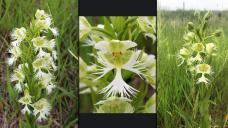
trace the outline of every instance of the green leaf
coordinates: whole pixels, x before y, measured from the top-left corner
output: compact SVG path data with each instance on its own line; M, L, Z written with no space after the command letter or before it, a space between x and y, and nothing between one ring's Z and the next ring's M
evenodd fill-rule
M119 32L123 30L125 25L125 18L122 16L114 16L116 17L111 16L110 18L112 23L115 30L115 31Z
M15 100L18 94L14 88L12 86L10 82L9 76L10 78L9 74L9 70L7 67L7 91L9 95L10 102L13 103L14 103Z
M107 17L104 17L104 27L105 31L112 35L112 37L116 37L114 28L112 27L110 22L109 21Z
M156 94L154 94L154 95L150 97L148 101L146 102L144 112L147 113L156 113Z
M61 87L57 87L61 92L62 90L62 94L64 94L70 97L71 98L76 98L76 97L73 92L70 92Z

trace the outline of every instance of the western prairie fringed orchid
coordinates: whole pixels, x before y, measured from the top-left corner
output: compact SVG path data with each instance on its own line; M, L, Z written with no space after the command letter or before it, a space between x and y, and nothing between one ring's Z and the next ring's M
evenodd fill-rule
M86 17L80 16L80 22L79 20L80 28L80 42L82 47L88 47L92 49L92 51L86 55L80 53L79 62L79 67L80 71L79 75L80 83L80 94L91 93L91 96L95 91L97 95L103 95L103 99L96 101L96 102L101 103L101 101L105 101L98 105L95 103L95 112L104 112L125 113L123 112L131 113L135 112L134 106L132 106L132 103L122 99L135 99L141 90L137 89L138 88L132 86L133 76L138 76L136 77L147 84L153 85L151 87L155 89L156 81L156 61L155 57L152 53L156 53L149 50L149 54L145 52L142 45L148 45L152 47L156 40L156 21L155 17L140 17L134 16L124 17L118 16L104 17L100 18L103 19L101 23L98 23L94 26L90 24ZM120 105L121 111L120 109L116 110L109 108L114 104ZM84 58L89 58L87 57L93 58L92 62L84 61ZM132 107L131 111L125 111L124 109L125 107L130 108Z
M57 59L55 48L56 43L55 39L49 39L51 38L55 38L58 34L57 28L53 27L52 17L43 10L38 9L35 14L35 19L32 20L29 27L25 28L23 27L19 28L15 28L11 34L12 41L9 50L10 56L6 62L11 66L16 67L13 72L11 76L11 81L15 84L15 88L17 92L23 95L18 101L23 107L21 110L22 113L26 115L34 115L35 119L40 122L47 119L47 116L50 114L51 106L48 99L48 95L50 95L55 87L55 81L54 83L55 78L54 73L56 70L55 60Z
M180 61L178 66L184 65L186 68L186 70L190 72L194 77L200 76L196 74L201 74L201 77L197 78L196 84L200 84L199 83L209 84L210 80L204 75L211 75L212 73L213 67L209 64L209 60L215 56L216 56L217 49L216 44L210 41L214 41L214 38L220 36L221 34L221 30L217 30L213 32L209 32L208 29L208 21L211 16L211 12L207 12L202 18L199 13L194 13L200 17L201 17L198 22L200 24L194 24L193 22L189 22L187 26L187 30L188 29L186 33L183 37L184 41L184 45L183 46L179 51L177 55L177 59Z

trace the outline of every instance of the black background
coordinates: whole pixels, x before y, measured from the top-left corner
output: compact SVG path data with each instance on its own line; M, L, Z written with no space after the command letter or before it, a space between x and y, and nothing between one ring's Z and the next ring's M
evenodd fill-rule
M79 0L79 15L82 16L156 16L157 14L157 1L155 0Z

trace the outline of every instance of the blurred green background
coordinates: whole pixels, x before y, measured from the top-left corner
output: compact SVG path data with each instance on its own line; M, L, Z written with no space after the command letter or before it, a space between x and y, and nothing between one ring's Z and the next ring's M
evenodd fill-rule
M52 108L50 117L48 122L43 123L45 124L40 124L40 126L45 127L62 127L67 128L72 127L76 127L77 122L78 118L77 112L78 108L77 89L78 91L78 73L77 69L78 65L77 61L69 54L68 49L77 55L78 46L77 42L78 36L78 4L77 0L0 0L0 126L11 127L18 127L18 122L24 118L20 111L20 107L17 101L19 95L14 91L14 87L7 81L9 78L9 74L12 70L6 65L5 61L8 56L7 51L10 44L10 33L13 28L17 27L28 26L31 20L34 16L37 9L43 9L48 13L52 15L53 20L54 24L59 30L59 35L57 38L57 42L56 46L58 57L57 64L58 68L56 72L57 82L57 87L51 97L50 95L50 100L52 103Z

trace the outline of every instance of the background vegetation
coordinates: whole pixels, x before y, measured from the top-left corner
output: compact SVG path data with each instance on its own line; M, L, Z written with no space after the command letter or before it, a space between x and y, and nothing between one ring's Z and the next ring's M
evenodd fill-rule
M158 99L157 103L158 109L157 111L158 115L158 128L194 127L193 128L199 127L206 123L211 124L211 127L215 127L222 128L228 127L226 123L227 119L228 109L228 97L227 92L228 88L228 84L227 80L228 74L227 52L228 48L228 23L227 25L228 17L228 11L218 12L213 12L213 15L209 22L209 27L213 30L220 27L223 31L223 35L216 40L214 40L218 48L218 52L216 57L211 60L213 66L212 70L214 71L212 84L208 85L212 87L208 91L210 103L208 106L202 106L202 100L197 99L196 95L199 90L196 84L190 80L186 73L184 69L177 66L178 64L176 61L176 56L182 46L184 42L183 40L184 30L186 29L188 21L192 21L194 23L195 18L194 15L194 11L183 11L180 10L176 11L159 11L158 22L158 70L158 91L157 95ZM202 122L202 117L207 115L207 112L203 115L199 113L205 110L209 108L208 119L209 117L210 122Z
M78 103L77 94L78 74L77 69L78 65L76 60L70 55L67 49L69 49L77 55L77 38L78 34L77 5L77 0L0 0L0 126L4 128L9 128L18 127L20 120L24 120L24 116L20 112L21 109L17 101L18 93L14 89L14 88L9 81L9 74L12 70L7 66L5 61L8 56L7 52L10 42L10 33L14 27L18 27L27 26L33 17L37 9L42 9L51 14L53 19L54 25L58 28L59 32L59 36L57 40L57 48L56 46L58 57L57 64L58 68L56 73L57 79L57 87L54 92L50 98L52 106L51 114L49 120L40 125L40 127L62 127L66 128L71 127L76 127L76 123L78 118L77 113Z

